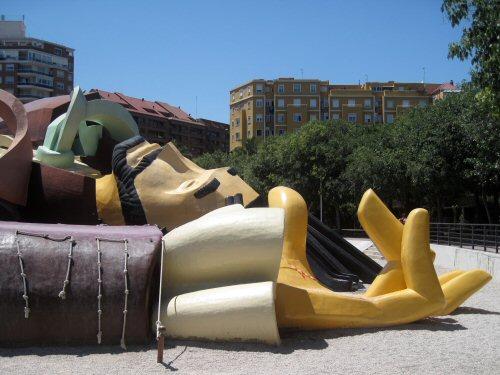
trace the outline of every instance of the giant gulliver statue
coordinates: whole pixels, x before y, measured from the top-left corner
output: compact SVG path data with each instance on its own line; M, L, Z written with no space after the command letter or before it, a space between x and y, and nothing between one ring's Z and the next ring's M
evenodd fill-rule
M60 196L66 197L64 217L84 217L99 220L109 225L77 225L0 222L0 342L4 345L105 342L121 344L147 342L151 334L211 340L248 340L279 344L279 328L320 329L343 327L378 327L408 323L431 316L449 314L490 280L491 276L482 270L456 271L437 277L433 264L433 254L429 244L429 213L423 209L412 210L404 226L397 220L371 189L362 196L358 211L360 223L389 262L364 294L338 293L317 278L306 257L308 214L306 204L300 194L286 187L276 187L269 192L267 208L244 208L258 195L230 169L203 170L181 155L173 145L161 146L149 143L136 135L136 127L122 107L106 103L87 103L76 88L68 111L51 123L43 146L37 148L30 179L39 179L27 187L26 174L14 174L17 188L29 189L26 209L18 211L33 218L49 218L38 207L56 207ZM103 175L80 160L96 155L106 132L116 141L112 156L112 174ZM14 139L2 138L1 174L7 179L16 166L3 167L2 158L12 154L24 133L16 130ZM17 108L7 120L22 124L22 112L15 99L0 91L0 99L7 97ZM22 207L22 196L3 194L4 202ZM242 193L242 204L225 206L225 198ZM28 168L26 152L19 151L19 167ZM67 204L81 205L81 212L69 210ZM165 236L152 224L168 230ZM58 186L47 176L58 176ZM31 198L38 195L38 200L29 207ZM95 215L86 215L85 210L94 210ZM45 199L52 188L52 199ZM81 194L81 202L73 202Z

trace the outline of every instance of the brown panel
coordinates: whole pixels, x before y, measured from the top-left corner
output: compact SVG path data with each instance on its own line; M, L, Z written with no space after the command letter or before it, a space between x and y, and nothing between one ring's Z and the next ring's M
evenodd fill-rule
M0 89L0 116L10 131L14 136L13 142L5 153L0 159L0 199L3 199L11 203L24 206L26 203L32 156L32 147L28 130L28 124L23 104L14 96L6 91Z
M29 186L29 193L28 202L23 215L23 221L43 223L88 224L98 224L98 219L96 206L95 185L95 181L93 178L81 175L65 170L33 162L33 166Z

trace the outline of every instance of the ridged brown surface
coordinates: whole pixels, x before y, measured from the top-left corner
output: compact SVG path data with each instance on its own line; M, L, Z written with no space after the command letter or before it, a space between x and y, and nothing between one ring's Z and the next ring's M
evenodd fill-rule
M98 274L96 237L119 240L128 239L128 273L129 297L125 340L127 344L149 342L151 338L150 327L151 311L158 279L157 274L160 254L162 233L155 226L121 227L63 225L32 224L0 221L0 346L12 346L74 344L96 344L98 328L97 300L98 290ZM101 241L102 261L102 344L119 345L122 332L124 301L124 242L111 242ZM17 235L19 242L27 283L30 313L27 320L24 314L23 286L16 244L16 230L33 234L41 234L58 239L70 236L74 238L73 258L65 300L58 297L65 279L68 266L69 240L58 241L22 234Z

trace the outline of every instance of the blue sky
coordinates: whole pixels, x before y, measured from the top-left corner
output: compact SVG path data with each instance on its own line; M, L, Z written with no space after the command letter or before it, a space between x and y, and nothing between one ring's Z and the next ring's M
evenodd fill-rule
M196 1L150 0L3 0L0 12L11 18L25 14L28 35L64 44L75 48L75 83L86 89L95 88L120 92L133 96L165 101L195 115L197 95L197 116L227 122L229 114L229 89L253 78L297 77L312 78L326 79L334 83L354 83L372 80L421 81L426 67L426 82L460 81L469 77L470 63L447 59L447 45L460 37L461 30L452 28L440 10L441 0L404 1L400 0L355 1L299 0Z

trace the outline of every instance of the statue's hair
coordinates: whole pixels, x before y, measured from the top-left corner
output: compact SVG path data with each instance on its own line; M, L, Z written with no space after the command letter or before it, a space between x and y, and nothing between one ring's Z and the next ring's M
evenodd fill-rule
M147 224L147 219L134 183L135 177L147 168L157 157L162 150L161 147L144 156L136 167L132 167L127 164L127 151L132 148L144 142L144 138L140 136L136 136L119 143L114 147L112 159L112 167L113 173L117 181L118 190L122 208L122 214L127 225L142 225Z

